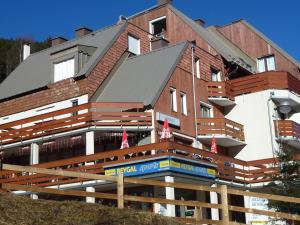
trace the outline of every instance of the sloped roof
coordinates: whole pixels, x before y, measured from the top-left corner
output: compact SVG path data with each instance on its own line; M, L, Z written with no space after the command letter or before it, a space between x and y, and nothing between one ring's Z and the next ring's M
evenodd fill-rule
M236 63L244 68L249 68L246 70L253 72L257 71L256 70L256 64L255 60L254 60L235 45L219 32L215 26L211 26L207 28L207 30L214 39L215 44L214 45L216 49L217 47L218 52L225 57L227 61Z
M240 20L240 22L241 22L247 26L251 29L258 35L267 42L274 48L287 58L289 60L295 64L296 66L300 68L300 63L294 58L284 50L280 47L274 42L266 36L256 28L250 24L245 20Z
M153 51L144 55L137 56L127 59L123 62L115 73L110 75L111 77L104 89L95 97L95 101L100 102L142 102L146 105L154 105L171 76L174 70L175 69L188 45L188 42L183 42L170 46Z
M193 20L171 5L167 6L180 18L187 24L196 32L212 47L227 60L227 61L236 63L245 69L251 72L255 72L256 66L255 61L248 56L231 43L221 36L216 33L211 27L211 29L207 29L203 27L198 24Z
M96 47L96 50L89 60L75 76L81 76L89 73L90 71L109 48L119 35L125 28L127 23L121 23L116 25L90 33L90 34L71 40L61 44L30 55L27 59L20 64L0 85L0 100L31 91L45 87L53 81L52 66L50 58L50 54L79 45L83 45Z

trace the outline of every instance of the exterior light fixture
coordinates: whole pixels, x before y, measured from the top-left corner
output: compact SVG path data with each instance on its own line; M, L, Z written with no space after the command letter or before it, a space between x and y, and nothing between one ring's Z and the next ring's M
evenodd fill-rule
M278 107L279 112L286 115L290 113L292 110L292 108L289 102L287 101L285 101L281 103Z

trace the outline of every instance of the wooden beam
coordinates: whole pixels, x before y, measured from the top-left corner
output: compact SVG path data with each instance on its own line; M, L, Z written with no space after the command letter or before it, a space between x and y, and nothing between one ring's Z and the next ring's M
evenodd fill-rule
M189 190L194 190L211 192L215 192L220 193L220 189L215 187L211 187L202 185L197 185L182 183L172 183L168 182L160 181L149 179L131 178L125 177L124 179L125 183L137 184L141 184L145 185L154 186L171 187Z
M48 169L32 167L28 166L22 166L6 164L3 164L3 169L8 170L24 172L35 173L40 173L44 174L60 176L67 177L83 178L88 179L97 180L101 180L112 181L117 182L118 178L117 177L100 175L87 173L61 170Z
M124 195L124 199L128 201L141 202L154 203L167 204L183 206L204 207L202 208L216 208L221 209L223 205L219 204L207 203L203 202L193 201L175 200L166 199L160 198L144 197L138 196Z
M292 203L296 203L300 204L300 198L285 196L269 194L255 192L245 191L229 188L228 189L228 194L239 195L244 196L248 196L260 198L264 198L279 201L288 202Z
M264 215L277 218L282 218L290 220L300 221L300 217L299 215L291 214L280 212L274 212L265 210L261 210L257 209L247 208L236 206L229 206L229 210L234 211L248 213L263 215Z
M59 190L50 188L46 188L30 186L21 185L7 184L2 184L3 188L9 190L19 190L37 193L43 193L59 195L75 196L86 197L92 197L104 199L112 199L117 200L118 198L117 194L104 193L94 192L89 192L73 190Z

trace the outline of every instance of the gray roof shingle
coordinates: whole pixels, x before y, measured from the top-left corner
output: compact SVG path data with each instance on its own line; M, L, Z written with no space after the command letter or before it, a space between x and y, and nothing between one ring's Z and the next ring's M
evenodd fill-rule
M137 56L127 59L123 62L115 73L110 75L110 79L102 91L94 99L98 102L142 102L146 105L154 105L171 76L183 54L188 45L188 42L181 42L181 43L156 50L144 55Z
M96 50L89 60L84 66L75 76L79 76L88 74L98 61L108 49L121 32L125 29L127 23L122 23L100 30L91 33L82 37L77 38L39 52L32 54L15 69L0 85L0 100L28 92L45 87L53 81L52 66L50 55L53 53L79 45L83 45L96 47Z

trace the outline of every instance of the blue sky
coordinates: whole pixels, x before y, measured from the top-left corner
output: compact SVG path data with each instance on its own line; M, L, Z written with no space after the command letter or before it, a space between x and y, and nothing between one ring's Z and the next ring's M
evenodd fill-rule
M87 0L83 1L75 0L1 0L0 29L0 37L10 38L21 37L32 37L38 40L42 40L50 36L63 36L69 39L74 38L74 30L79 27L84 26L94 29L98 29L112 24L116 22L121 14L127 16L131 15L156 4L156 0ZM207 25L223 25L242 18L245 19L265 34L299 61L300 61L300 19L299 14L300 0L250 0L246 1L236 0L174 0L174 6L192 18L201 18L205 20Z

